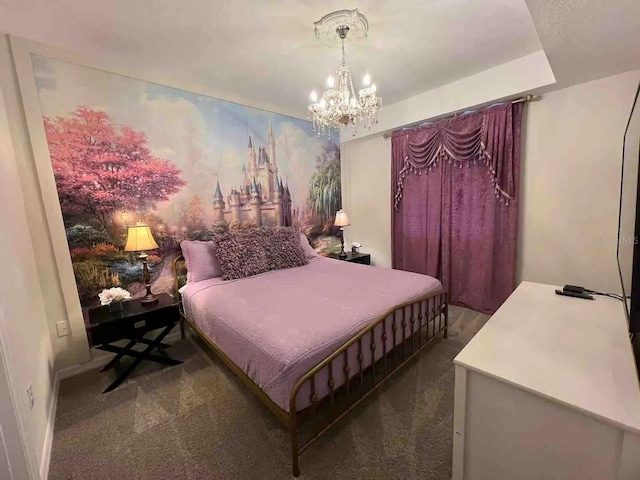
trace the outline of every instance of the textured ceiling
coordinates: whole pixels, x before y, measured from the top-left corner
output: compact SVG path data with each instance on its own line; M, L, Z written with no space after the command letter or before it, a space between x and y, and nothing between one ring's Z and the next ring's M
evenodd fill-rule
M557 81L556 88L567 86L640 68L640 0L527 0L528 5L544 50Z
M315 40L312 23L330 11L355 6L336 1L292 0L265 1L261 0L103 0L99 1L65 0L0 0L0 31L72 50L89 57L104 59L119 65L181 74L203 85L209 85L222 94L228 92L251 103L275 105L284 111L304 116L310 90L323 88L323 81L340 63L340 51L322 46ZM356 85L368 69L387 105L542 49L524 0L362 0L356 5L368 18L370 26L369 38L347 47L347 59L353 70Z

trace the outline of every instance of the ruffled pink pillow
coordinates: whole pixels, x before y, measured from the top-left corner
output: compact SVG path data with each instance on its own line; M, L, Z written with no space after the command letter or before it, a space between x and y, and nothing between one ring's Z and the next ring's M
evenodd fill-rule
M215 236L213 240L216 245L216 254L221 266L224 281L248 277L275 270L298 267L307 264L307 258L300 241L298 230L290 227L273 227L264 226L243 230L231 231Z
M216 247L214 241L197 241L183 240L180 245L185 259L187 271L187 283L193 283L208 279L222 276L222 269L216 255Z
M223 272L222 278L225 280L232 280L256 275L270 271L269 267L267 255L264 245L263 233L258 227L244 230L231 231L217 235L213 237L218 254L218 258Z

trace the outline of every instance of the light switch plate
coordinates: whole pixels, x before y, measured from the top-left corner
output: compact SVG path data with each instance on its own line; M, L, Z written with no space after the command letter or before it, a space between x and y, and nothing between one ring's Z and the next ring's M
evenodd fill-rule
M57 322L56 325L58 337L61 337L69 335L69 325L67 321L60 321L62 322Z

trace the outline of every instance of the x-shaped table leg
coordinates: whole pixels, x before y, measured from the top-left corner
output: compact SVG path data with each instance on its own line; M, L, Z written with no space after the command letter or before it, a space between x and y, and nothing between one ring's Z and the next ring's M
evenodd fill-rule
M136 358L133 362L117 376L116 380L104 390L103 394L111 391L119 386L140 364L144 360L149 360L170 365L180 365L182 361L169 358L164 349L169 346L161 342L172 329L175 325L170 325L165 328L156 338L151 340L145 338L131 339L125 347L119 347L107 344L96 347L106 351L114 352L118 354L101 371L115 367L124 356L130 356ZM148 346L142 351L137 351L132 348L136 343L143 343ZM150 354L154 348L157 348L160 355Z

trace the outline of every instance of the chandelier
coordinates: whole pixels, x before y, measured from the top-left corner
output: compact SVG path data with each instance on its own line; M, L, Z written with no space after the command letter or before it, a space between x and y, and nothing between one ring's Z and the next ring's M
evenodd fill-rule
M342 65L337 69L335 78L330 75L327 80L328 89L324 91L319 98L315 90L311 92L310 99L312 103L308 107L308 116L319 136L323 135L332 128L339 129L341 125L351 125L353 129L353 136L357 135L358 122L362 123L365 128L369 129L378 122L378 113L381 109L382 101L376 94L377 89L368 73L363 76L363 86L356 95L354 88L350 69L346 63L345 50L345 40L350 31L356 39L366 37L368 26L366 18L356 10L343 10L327 15L315 24L316 37L324 44L332 46L338 38L342 47Z

